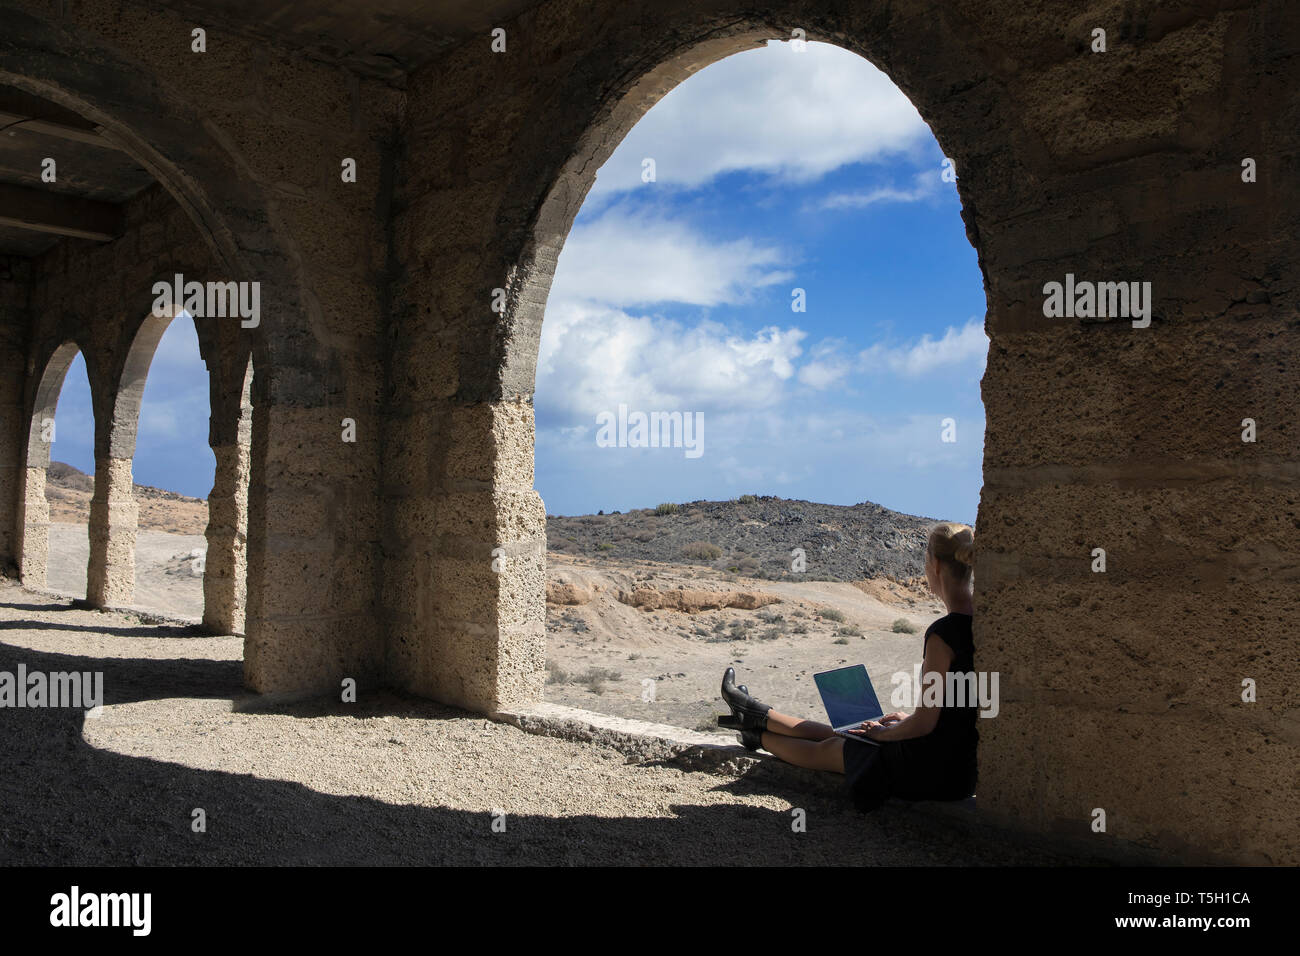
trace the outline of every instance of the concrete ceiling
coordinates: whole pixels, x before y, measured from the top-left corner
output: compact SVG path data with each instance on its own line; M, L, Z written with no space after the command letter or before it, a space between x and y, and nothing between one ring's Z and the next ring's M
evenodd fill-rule
M93 124L59 106L12 88L0 86L0 255L36 256L67 236L108 242L121 230L121 205L153 182L149 172L102 140ZM538 4L538 0L230 0L133 0L139 7L169 10L196 24L256 38L401 85L408 74L452 45L480 35L486 40L490 30ZM48 157L57 161L55 182L42 181L42 161Z
M154 182L152 176L129 156L102 140L95 125L62 107L13 88L0 86L0 254L32 256L42 253L65 236L106 241L121 233L121 204ZM42 178L52 159L53 182Z
M218 27L239 34L268 39L361 72L397 81L451 45L489 31L537 4L541 0L134 0L142 7L171 10L200 26Z

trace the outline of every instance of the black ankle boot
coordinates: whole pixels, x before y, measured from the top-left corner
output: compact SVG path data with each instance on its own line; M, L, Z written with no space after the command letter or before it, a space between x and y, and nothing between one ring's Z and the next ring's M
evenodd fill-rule
M762 748L762 737L763 731L759 729L754 729L742 728L737 736L740 743L747 749L751 751L756 751Z
M733 708L731 714L717 717L717 722L719 726L726 728L739 730L743 728L744 724L743 720L736 710ZM742 684L738 688L742 693L747 695L749 691L747 686Z
M743 730L760 732L766 729L768 712L772 709L770 705L765 705L751 696L745 686L736 686L734 668L728 667L725 672L721 688L721 696L732 712L730 716L719 717L718 722L720 726Z

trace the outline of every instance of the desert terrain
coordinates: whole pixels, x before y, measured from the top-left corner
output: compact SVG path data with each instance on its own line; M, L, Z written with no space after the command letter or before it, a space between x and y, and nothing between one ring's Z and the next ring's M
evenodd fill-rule
M205 501L137 483L134 487L139 516L136 549L136 593L133 607L169 618L197 622L202 619L203 603L202 571L206 547L207 505ZM47 476L46 495L50 510L49 551L46 588L61 596L85 598L89 550L88 523L94 478L65 463L51 462Z
M559 704L708 732L717 731L718 687L723 670L730 665L757 696L785 712L824 717L812 677L816 672L850 664L865 664L885 708L897 673L909 673L920 658L924 629L944 612L918 577L929 519L900 515L869 503L846 507L747 496L734 502L695 502L619 514L548 518L547 655L546 699ZM187 622L201 620L206 502L137 484L140 520L136 551L136 609ZM51 507L49 590L63 596L84 597L88 547L87 524L93 480L69 466L52 465L46 491ZM791 571L793 550L803 550L806 570Z

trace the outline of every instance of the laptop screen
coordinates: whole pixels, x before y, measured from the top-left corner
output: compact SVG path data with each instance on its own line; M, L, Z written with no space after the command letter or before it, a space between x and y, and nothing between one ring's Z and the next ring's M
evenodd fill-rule
M841 728L846 725L879 718L883 713L865 668L860 664L815 674L814 678L832 727Z

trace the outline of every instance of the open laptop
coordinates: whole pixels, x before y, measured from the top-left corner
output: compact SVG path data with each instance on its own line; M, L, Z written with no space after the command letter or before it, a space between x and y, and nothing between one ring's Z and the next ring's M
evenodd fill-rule
M831 726L836 734L848 739L879 746L877 742L864 736L847 732L859 728L863 721L877 720L884 715L865 667L860 664L814 674L814 680L821 697Z

